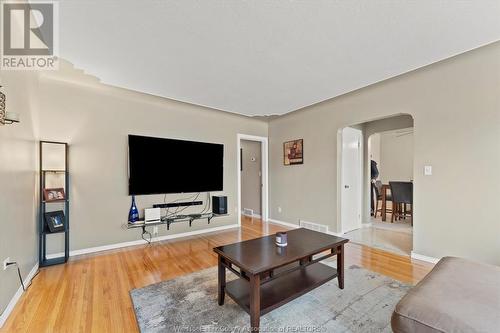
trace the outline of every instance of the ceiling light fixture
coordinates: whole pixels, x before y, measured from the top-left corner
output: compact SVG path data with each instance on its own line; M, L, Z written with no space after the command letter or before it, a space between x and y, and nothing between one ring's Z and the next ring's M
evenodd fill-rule
M18 114L10 112L6 112L6 98L5 94L1 91L0 92L0 125L6 125L10 124L17 123L19 122L19 118ZM2 87L1 85L0 88Z

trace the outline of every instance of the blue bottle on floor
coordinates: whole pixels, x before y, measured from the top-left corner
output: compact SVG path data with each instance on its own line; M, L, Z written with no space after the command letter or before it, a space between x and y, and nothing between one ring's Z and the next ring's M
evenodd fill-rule
M139 218L139 214L135 201L135 196L132 196L132 202L130 210L128 219L129 223L133 223L137 222Z

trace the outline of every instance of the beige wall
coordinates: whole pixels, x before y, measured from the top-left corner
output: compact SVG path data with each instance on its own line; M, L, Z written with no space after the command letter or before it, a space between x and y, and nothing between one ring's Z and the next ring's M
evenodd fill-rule
M35 204L37 193L36 189L37 177L37 163L36 122L31 105L31 89L35 83L28 73L2 72L0 76L3 86L2 90L6 96L6 107L8 111L19 113L22 120L20 124L0 126L0 222L1 226L0 237L0 264L8 257L13 261L18 261L24 279L32 269L38 261L36 210ZM15 266L12 266L6 270L0 269L0 315L4 310L16 291L21 287Z
M271 121L269 127L270 139L270 210L271 218L296 224L301 219L329 225L332 231L338 230L337 187L337 133L343 127L399 114L411 114L414 119L414 158L415 202L414 249L416 253L433 257L456 255L493 263L500 264L500 224L497 216L483 207L497 207L500 196L500 99L500 43L496 43L453 58L307 108ZM282 163L282 142L296 138L304 138L304 165L286 168ZM423 165L433 165L433 176L423 176ZM282 207L282 214L277 211L278 205ZM468 207L458 211L455 207Z
M229 225L237 223L237 132L267 137L267 123L262 121L179 102L102 85L71 70L67 70L57 75L49 73L41 77L40 102L41 114L40 137L47 140L63 141L70 143L69 160L71 189L70 220L71 229L70 238L71 250L81 249L141 239L140 229L124 230L131 199L128 195L127 160L127 134L133 134L219 143L224 144L224 191L211 194L228 196L229 216L214 219L209 226L205 220L195 221L190 229L187 223L174 224L168 233L163 225L159 227L159 236ZM142 209L164 201L163 194L136 197L138 207L142 216ZM49 253L61 251L62 239L52 243ZM185 195L166 195L166 201L189 197ZM183 213L196 212L202 209L198 206L184 211ZM205 194L199 197L205 201ZM203 168L203 160L198 167Z
M398 131L393 131L380 134L380 140L379 179L386 184L390 181L409 181L413 180L413 133L406 133L403 135Z
M261 143L255 141L241 140L241 146L243 153L243 170L241 174L241 194L242 210L246 208L254 210L254 215L261 215L261 167L262 163L261 158Z
M378 164L380 161L380 135L381 134L377 133L372 135L368 138L368 141L369 160L373 160L377 162Z

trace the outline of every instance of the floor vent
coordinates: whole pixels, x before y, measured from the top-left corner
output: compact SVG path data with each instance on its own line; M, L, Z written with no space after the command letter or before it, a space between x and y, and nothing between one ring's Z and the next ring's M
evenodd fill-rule
M320 232L327 233L328 233L328 226L310 222L302 220L300 220L300 226L304 228Z
M243 215L251 217L253 217L253 209L245 208L243 208Z

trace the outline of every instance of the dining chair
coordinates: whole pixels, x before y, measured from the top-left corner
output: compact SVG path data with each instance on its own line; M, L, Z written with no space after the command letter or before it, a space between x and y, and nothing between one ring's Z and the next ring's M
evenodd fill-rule
M389 182L392 198L393 206L391 218L391 222L394 222L394 220L402 219L406 219L407 216L409 216L411 225L413 226L413 182L403 182L397 181L395 182ZM408 204L411 207L408 210Z
M374 218L378 217L377 216L377 213L380 212L382 216L382 208L383 207L379 208L379 201L383 201L382 188L382 181L378 180L377 180L374 187L375 189L376 198L376 202L374 214ZM386 203L392 200L391 194L387 193L386 196ZM392 213L392 210L386 208L386 212Z

